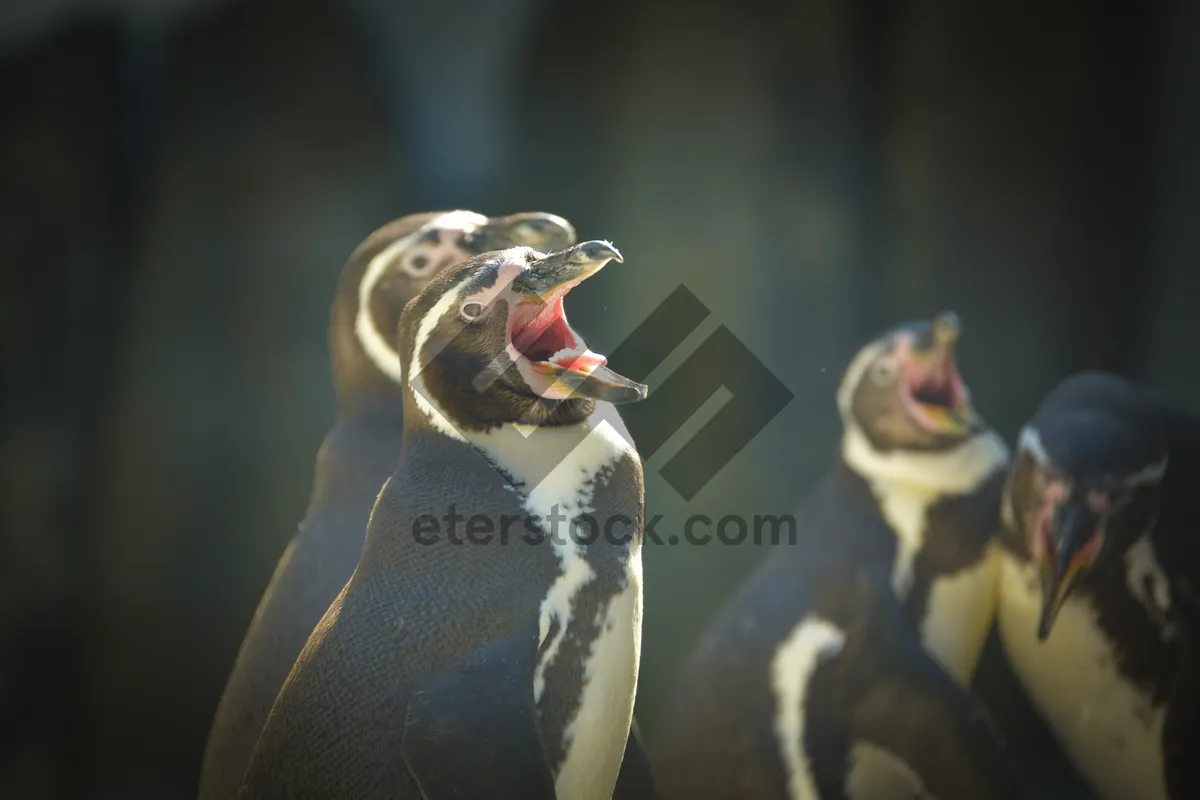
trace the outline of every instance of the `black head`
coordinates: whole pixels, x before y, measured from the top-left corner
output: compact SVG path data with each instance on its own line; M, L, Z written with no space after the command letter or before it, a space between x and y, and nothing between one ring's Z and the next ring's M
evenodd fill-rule
M1091 570L1120 555L1154 524L1168 461L1166 422L1160 407L1150 396L1120 376L1097 372L1077 373L1060 384L1046 398L1022 432L1005 491L1005 521L1023 541L1039 570L1044 600L1038 636L1048 637L1062 603Z
M355 249L343 271L333 311L330 334L335 387L343 407L374 388L393 394L401 379L400 361L392 343L402 310L438 273L479 253L517 246L554 250L569 246L575 239L575 231L566 220L551 214L534 212L489 218L471 211L417 213L400 218L377 229Z
M839 408L845 427L860 430L875 452L884 453L898 450L913 451L936 451L953 449L980 429L980 423L970 403L969 392L958 371L956 349L961 327L957 316L950 312L943 312L932 319L899 326L861 349L844 374L838 396Z
M590 417L597 400L619 403L643 400L647 388L608 369L604 357L589 350L581 337L568 324L562 302L567 293L610 261L622 261L619 252L608 242L590 241L547 255L523 246L477 256L438 275L405 310L399 329L400 352L409 374L413 400L437 426L443 421L457 431L483 431L509 422L537 425L571 424Z

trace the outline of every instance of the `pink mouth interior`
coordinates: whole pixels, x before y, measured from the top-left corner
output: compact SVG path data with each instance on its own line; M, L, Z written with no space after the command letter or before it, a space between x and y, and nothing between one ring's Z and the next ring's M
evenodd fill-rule
M923 405L952 409L958 406L964 398L965 390L953 360L946 358L940 358L931 363L928 369L914 369L910 371L907 385L910 396L916 402Z
M586 344L567 322L563 305L563 298L569 290L569 286L563 288L543 305L537 301L518 304L511 315L510 324L510 341L513 348L522 356L532 362L550 364L569 369L588 371L606 363L606 358L588 350Z
M905 402L915 420L925 428L936 431L945 426L940 417L933 417L932 412L938 409L949 412L959 411L967 402L967 389L959 374L953 356L936 356L927 360L908 359L903 370L902 389Z

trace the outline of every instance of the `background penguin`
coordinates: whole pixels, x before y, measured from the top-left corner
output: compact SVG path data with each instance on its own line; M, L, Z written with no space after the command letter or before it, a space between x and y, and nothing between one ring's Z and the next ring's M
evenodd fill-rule
M862 349L845 372L837 397L844 428L839 458L798 514L798 545L777 547L730 603L702 641L664 717L652 752L660 794L672 798L901 798L933 796L944 800L1017 797L1021 793L1013 768L991 724L966 689L994 614L996 566L990 543L996 531L1007 450L1001 440L976 418L956 366L957 319L947 312L932 321L905 325Z
M246 634L215 716L202 767L199 795L202 800L226 800L235 796L272 703L313 628L349 578L360 555L370 508L397 461L403 429L399 360L391 340L404 305L440 271L481 252L522 244L558 249L573 243L575 232L566 220L545 213L527 213L489 219L471 211L411 214L379 228L354 250L341 274L328 329L337 416L318 453L312 493L307 514L279 562Z
M647 389L609 370L567 323L561 302L567 292L620 254L606 242L587 242L547 257L525 247L479 256L441 274L404 310L398 347L405 366L405 435L399 463L373 507L362 556L354 574L311 636L270 713L247 774L241 797L445 798L456 797L607 799L612 795L629 731L636 688L641 628L641 538L644 514L642 467L612 403L640 400Z
M1200 797L1200 659L1197 655L1200 575L1200 419L1115 375L1091 372L1070 377L1051 392L1023 431L1004 498L1004 516L1012 531L1002 569L998 625L1005 651L1032 700L1078 768L1104 800L1176 800Z

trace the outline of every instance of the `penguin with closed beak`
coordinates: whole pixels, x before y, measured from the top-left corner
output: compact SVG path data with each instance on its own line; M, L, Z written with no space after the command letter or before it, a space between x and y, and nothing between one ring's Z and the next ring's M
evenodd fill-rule
M998 615L1001 643L1018 679L1074 765L1103 800L1177 800L1200 797L1200 575L1200 417L1113 373L1085 372L1071 376L1053 389L1021 432L1016 455L1004 493L1004 517L1008 527Z
M678 684L652 746L658 790L664 798L789 798L793 800L881 800L931 797L946 800L1009 800L1023 793L1015 769L992 724L967 688L994 615L996 565L991 543L997 531L1007 448L974 412L956 362L959 320L948 311L928 321L903 325L862 348L845 371L836 400L844 428L839 453L827 475L797 513L797 544L778 546L727 605L703 639Z
M408 215L380 227L355 249L342 271L332 309L329 331L330 356L337 409L335 420L318 453L308 512L277 566L249 626L217 710L203 760L199 791L199 800L226 800L235 797L267 714L310 633L352 573L360 554L370 509L397 460L403 436L403 409L400 362L392 337L405 304L443 270L479 253L520 245L556 250L573 244L576 235L568 221L548 213L523 213L490 218L462 210Z
M644 511L642 466L614 405L643 399L647 388L612 371L567 322L562 302L568 291L621 255L607 242L588 241L548 256L526 247L485 254L443 271L406 307L399 325L398 350L404 369L404 439L398 463L373 508L359 565L308 641L268 717L239 795L243 798L498 798L606 800L613 794L630 730L639 663L642 606L641 551Z

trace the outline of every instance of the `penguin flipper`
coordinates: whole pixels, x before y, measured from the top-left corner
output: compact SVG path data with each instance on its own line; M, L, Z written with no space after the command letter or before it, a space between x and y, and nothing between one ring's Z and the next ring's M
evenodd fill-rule
M635 720L631 726L624 755L612 800L654 800L657 796L654 786L651 767Z
M512 636L486 645L461 662L439 673L431 682L413 695L408 706L400 754L426 800L479 797L542 800L555 800L554 779L543 748L533 694L532 648L526 636Z
M877 747L905 764L918 775L925 789L932 797L983 800L1005 800L1025 795L1017 770L989 716L982 706L916 643L911 643L911 652L889 662L853 707L851 726L854 736Z

